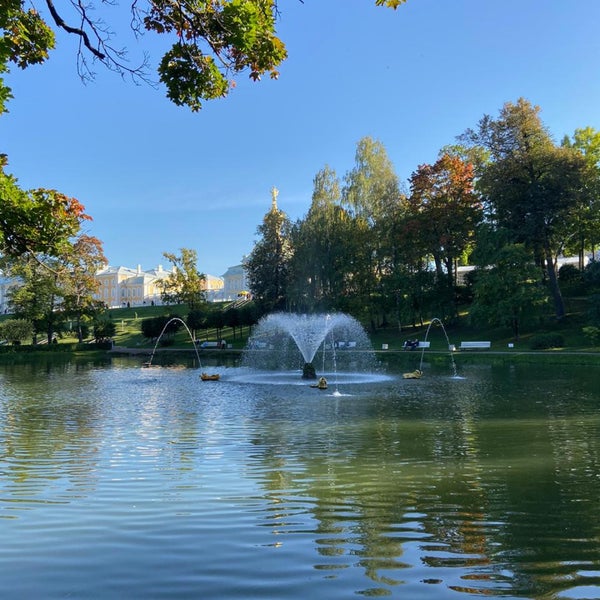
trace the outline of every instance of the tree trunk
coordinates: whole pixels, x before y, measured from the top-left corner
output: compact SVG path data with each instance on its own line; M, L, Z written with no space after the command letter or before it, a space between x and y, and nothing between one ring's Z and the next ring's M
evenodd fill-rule
M546 246L545 251L546 272L548 277L548 283L553 300L555 309L555 315L558 320L562 320L565 315L565 308L564 303L560 289L553 259L552 254L548 246Z

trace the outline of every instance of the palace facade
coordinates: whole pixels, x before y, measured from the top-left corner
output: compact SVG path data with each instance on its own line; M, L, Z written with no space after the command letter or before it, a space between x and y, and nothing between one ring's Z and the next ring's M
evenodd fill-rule
M137 306L158 305L162 304L161 291L161 283L172 274L173 270L166 270L160 265L153 269L143 271L140 265L135 269L123 266L113 266L107 265L96 273L99 286L94 298L101 301L110 308L115 308L127 306ZM206 297L209 302L226 301L234 301L243 296L249 297L247 281L242 264L229 268L222 277L206 274L205 287ZM11 289L20 284L18 278L4 277L0 271L0 314L8 313L10 309L9 301Z

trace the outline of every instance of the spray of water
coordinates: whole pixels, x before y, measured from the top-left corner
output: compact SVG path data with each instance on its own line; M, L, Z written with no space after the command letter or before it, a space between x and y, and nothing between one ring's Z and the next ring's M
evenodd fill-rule
M201 362L197 347L193 336L189 328L185 322L181 318L177 317L173 317L167 321L157 339L152 352L149 361L143 365L147 367L152 366L152 362L154 358L157 348L163 335L167 329L170 324L174 322L180 322L184 326L188 333L193 344L197 359L199 368L203 368Z
M427 328L424 341L428 341L429 332L433 324L436 323L441 327L446 340L447 346L449 350L450 357L453 375L454 378L458 378L456 366L452 352L450 343L449 338L446 331L441 319L434 317L429 324ZM423 360L424 356L425 347L421 350L421 354L420 365L419 370L422 371Z

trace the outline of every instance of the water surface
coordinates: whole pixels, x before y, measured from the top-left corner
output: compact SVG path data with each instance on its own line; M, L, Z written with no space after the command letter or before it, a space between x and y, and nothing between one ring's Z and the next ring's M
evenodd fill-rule
M219 598L346 599L352 597L451 598L489 596L508 598L600 598L600 370L588 367L466 366L458 380L428 366L423 380L404 380L398 375L371 383L348 383L324 392L299 385L240 382L240 370L222 368L222 382L200 382L197 369L170 367L146 369L123 358L108 366L0 366L0 592L3 598Z

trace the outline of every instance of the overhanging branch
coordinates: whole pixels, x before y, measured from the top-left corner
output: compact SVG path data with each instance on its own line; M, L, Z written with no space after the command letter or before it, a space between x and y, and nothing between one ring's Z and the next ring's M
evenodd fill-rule
M93 46L90 41L88 34L82 29L68 25L62 18L57 11L52 1L53 0L46 0L46 3L53 18L57 26L69 33L79 35L85 47L95 56L101 60L106 60L106 55Z

